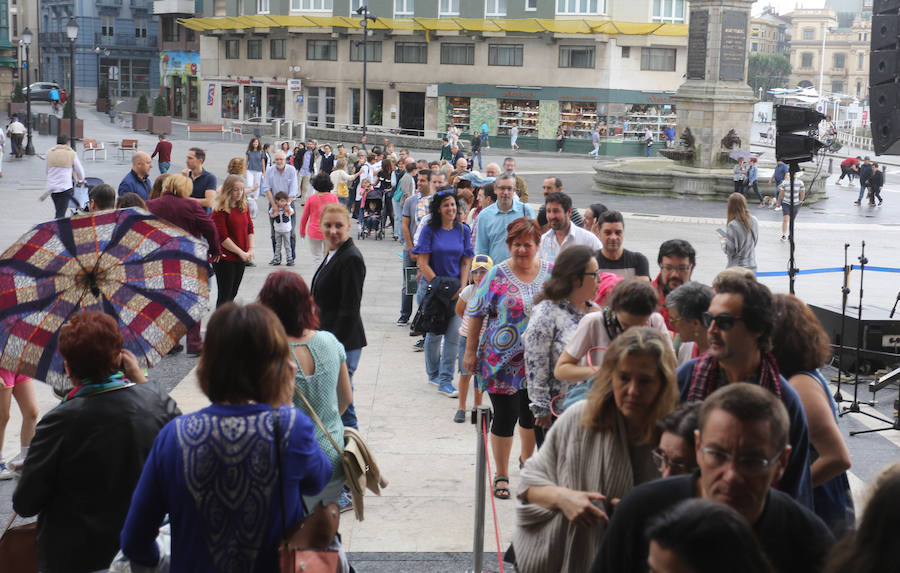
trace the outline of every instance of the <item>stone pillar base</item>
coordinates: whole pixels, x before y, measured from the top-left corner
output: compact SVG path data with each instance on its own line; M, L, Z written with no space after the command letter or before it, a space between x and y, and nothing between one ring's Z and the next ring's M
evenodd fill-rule
M685 127L689 128L695 140L692 166L703 168L713 168L725 166L729 162L721 162L723 152L726 156L729 150L721 146L721 141L733 128L741 140L743 149L749 149L750 145L753 107L756 100L749 86L734 86L734 84L711 83L689 80L680 87L673 98L676 103L677 124L679 130L683 131Z

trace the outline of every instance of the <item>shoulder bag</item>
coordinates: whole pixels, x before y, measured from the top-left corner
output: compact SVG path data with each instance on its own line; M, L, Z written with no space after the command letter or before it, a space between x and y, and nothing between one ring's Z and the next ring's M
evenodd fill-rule
M364 521L364 496L367 488L377 495L381 495L381 488L387 487L388 483L381 475L380 471L370 450L359 432L352 428L344 427L344 448L340 447L324 426L304 395L295 386L295 392L304 404L316 424L329 439L336 451L341 452L341 458L347 486L351 490L355 516L360 521Z
M276 454L279 495L282 507L282 521L284 537L279 548L279 569L281 573L336 573L340 571L340 553L330 547L338 531L340 512L336 502L326 506L321 503L310 513L304 509L308 515L289 533L286 523L286 505L284 497L283 475L284 467L281 460L281 443L279 427L279 414L277 409L272 410Z
M11 527L17 515L13 512L0 538L0 564L3 564L5 570L21 573L38 573L38 561L36 545L36 521L15 527Z

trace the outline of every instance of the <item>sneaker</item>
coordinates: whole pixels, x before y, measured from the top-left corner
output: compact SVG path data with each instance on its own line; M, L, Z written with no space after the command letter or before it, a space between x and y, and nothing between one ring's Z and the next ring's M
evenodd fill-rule
M414 351L419 352L423 352L424 350L424 342L425 342L424 338L423 338L418 341L418 342L414 343L413 347Z
M341 514L347 511L353 510L353 504L351 496L347 492L342 491L339 498L339 510Z
M201 353L201 349L192 349L188 348L186 352L186 355L190 357L198 357Z
M787 240L786 236L785 235L781 235L780 241L781 240L783 242Z
M251 260L247 260L249 261L245 261L245 266L248 267L254 267L257 265Z
M773 211L779 211L781 207L779 206L781 205L776 205L774 206L773 207Z
M287 260L286 266L295 266L295 261L293 260L289 260L288 262Z
M25 460L21 453L18 453L13 459L6 463L6 468L14 472L21 472L24 465Z
M883 202L883 200L879 200L877 204L879 205L877 206L881 206Z
M466 420L466 411L464 410L457 410L457 411L453 419L454 423L464 423Z
M7 463L0 462L0 480L10 480L15 477L15 473L7 467Z
M401 317L396 321L396 325L401 326L405 326L408 324L409 320L408 318Z
M269 261L269 265L278 266L282 265L280 259L277 259L273 258L273 259Z
M437 391L442 394L451 398L455 398L458 397L458 389L454 388L452 384L440 384Z
M433 379L429 379L428 383L438 387L440 386L440 384L437 380Z
M853 202L854 205L859 205L862 203L858 200Z

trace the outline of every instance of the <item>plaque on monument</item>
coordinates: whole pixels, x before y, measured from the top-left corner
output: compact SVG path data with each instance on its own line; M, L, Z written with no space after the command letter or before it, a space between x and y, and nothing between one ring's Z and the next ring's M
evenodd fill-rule
M719 80L724 81L744 81L744 66L747 55L746 43L749 14L744 11L725 10L722 14L722 29L720 55Z
M688 43L688 55L686 79L690 80L695 79L701 80L705 79L709 14L707 10L692 10L690 14L689 36Z

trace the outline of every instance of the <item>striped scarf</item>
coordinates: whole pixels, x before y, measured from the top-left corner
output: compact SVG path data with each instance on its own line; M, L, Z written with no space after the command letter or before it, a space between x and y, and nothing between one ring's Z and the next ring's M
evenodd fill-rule
M123 372L118 372L110 376L97 382L86 379L82 380L81 383L68 392L62 402L64 402L77 397L86 396L110 390L116 389L133 385L133 383L126 379Z
M687 395L686 401L703 400L717 389L721 375L719 362L707 351L698 358L693 370ZM780 400L782 396L781 387L781 379L778 367L774 357L770 352L762 352L757 384L774 393Z

